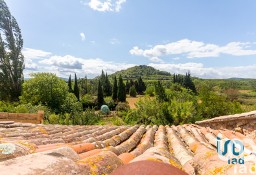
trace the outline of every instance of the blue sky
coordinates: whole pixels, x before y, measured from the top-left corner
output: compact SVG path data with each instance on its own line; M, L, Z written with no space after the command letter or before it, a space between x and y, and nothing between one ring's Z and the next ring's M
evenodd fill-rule
M110 73L136 65L144 64L173 73L184 73L189 70L192 75L204 78L228 78L233 77L256 78L256 22L256 0L250 0L216 0L212 1L198 0L163 0L159 1L147 0L45 0L41 1L29 0L5 0L12 14L17 20L22 31L24 42L23 52L26 65L25 74L27 78L31 72L55 72L58 76L67 77L71 73L75 72L81 77L87 76L93 77L101 73L101 68Z

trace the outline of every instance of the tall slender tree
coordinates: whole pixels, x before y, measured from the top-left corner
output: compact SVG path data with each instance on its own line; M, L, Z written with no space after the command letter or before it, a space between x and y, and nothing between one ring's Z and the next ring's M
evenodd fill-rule
M78 100L79 102L80 98L79 89L77 79L76 72L75 74L75 78L74 89L74 93Z
M106 73L104 82L103 87L104 96L111 96L112 94L112 89L110 81L109 81L107 73Z
M24 81L23 73L24 67L24 58L22 54L23 42L21 31L15 18L11 14L6 4L3 0L0 0L0 98L6 100L17 101L21 93L22 82Z
M118 100L121 102L125 102L126 100L125 83L124 85L124 83L121 75L119 76L118 85L118 94L117 92Z
M71 76L70 74L68 81L69 92L72 93L73 92L72 85L72 81Z
M117 99L117 91L118 93L117 79L115 75L114 80L112 94L112 98L115 102Z
M129 94L131 85L130 86L130 82L127 78L126 85L126 94Z
M103 91L101 83L101 82L99 79L98 86L98 90L97 99L98 105L100 108L101 104L102 106L104 102Z

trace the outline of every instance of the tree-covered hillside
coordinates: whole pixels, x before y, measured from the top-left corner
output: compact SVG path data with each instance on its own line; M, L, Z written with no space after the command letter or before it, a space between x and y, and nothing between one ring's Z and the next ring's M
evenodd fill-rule
M172 78L171 74L169 72L163 71L158 70L150 66L142 65L138 65L140 66L135 66L127 69L125 70L118 71L113 74L110 75L110 77L115 77L113 76L119 77L120 74L124 79L136 79L140 77L142 77L142 79L149 80L171 80Z

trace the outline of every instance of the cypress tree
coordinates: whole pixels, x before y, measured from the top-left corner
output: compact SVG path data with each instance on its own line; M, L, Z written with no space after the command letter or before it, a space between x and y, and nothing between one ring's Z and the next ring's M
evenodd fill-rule
M118 87L118 91L117 96L119 101L121 102L125 102L126 100L125 83L124 85L123 80L120 74L119 78Z
M82 82L81 86L82 90L80 91L82 91L82 95L87 94L88 93L87 82L87 77L86 75L84 79L82 79L81 84Z
M115 102L117 99L117 91L118 93L117 80L115 75L114 80L113 89L112 93L113 91L112 96L112 98Z
M129 91L131 86L129 80L127 78L126 85L126 94L129 94Z
M73 92L72 85L71 75L70 74L68 81L69 92L72 93Z
M103 91L101 83L101 82L99 79L98 86L98 90L97 99L98 105L100 108L101 104L102 106L104 102Z
M197 93L196 90L195 86L192 80L189 72L187 73L186 74L184 78L183 85L185 88L186 88L191 90L192 92Z
M137 93L135 87L133 85L130 89L129 94L131 97L136 97Z
M144 94L142 93L146 90L146 86L141 77L142 76L139 77L137 82L138 82L137 88L137 92L140 94Z
M77 79L76 73L75 75L75 80L74 89L74 93L78 100L79 101L80 100L79 93L79 89Z
M103 89L104 95L105 96L111 96L112 94L112 89L110 81L109 81L107 73L106 74L106 75L104 79Z

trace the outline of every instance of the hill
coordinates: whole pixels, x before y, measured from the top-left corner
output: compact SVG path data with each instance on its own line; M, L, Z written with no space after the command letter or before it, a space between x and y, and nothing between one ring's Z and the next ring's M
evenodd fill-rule
M141 77L146 80L170 80L172 79L172 75L169 72L163 71L158 70L150 66L142 65L138 65L140 66L135 66L127 69L125 70L118 71L110 75L111 78L115 76L117 77L120 75L125 79L135 79Z

